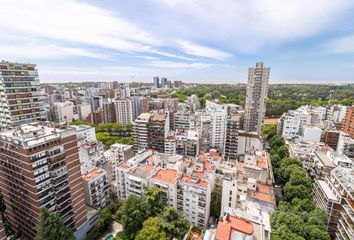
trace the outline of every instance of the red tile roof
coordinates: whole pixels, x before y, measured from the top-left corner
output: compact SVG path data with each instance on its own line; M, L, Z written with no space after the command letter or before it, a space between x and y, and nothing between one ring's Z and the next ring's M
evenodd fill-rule
M254 230L253 225L251 222L246 219L233 216L229 216L227 221L226 219L222 221L222 220L219 221L216 232L216 236L215 236L217 240L230 240L231 235L233 231L237 231L246 235L253 235Z
M207 182L209 181L205 181L200 179L193 179L192 177L185 175L184 174L181 178L181 181L195 184L203 187L207 187L209 183Z
M175 184L176 182L177 175L177 171L172 169L161 169L151 178L153 179L162 182L170 184Z
M89 181L106 172L102 169L94 169L92 170L87 174L83 176L82 177L84 181Z

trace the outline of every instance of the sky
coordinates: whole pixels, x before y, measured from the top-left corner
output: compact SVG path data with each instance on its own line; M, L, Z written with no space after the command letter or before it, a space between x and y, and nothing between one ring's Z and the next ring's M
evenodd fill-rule
M254 66L257 61L262 61L271 68L270 83L324 83L354 83L354 0L348 0L216 0L94 0L90 1L76 0L0 0L0 60L36 63L39 71L41 82L94 81L151 81L154 76L166 77L171 80L201 83L242 83L246 82L249 67Z

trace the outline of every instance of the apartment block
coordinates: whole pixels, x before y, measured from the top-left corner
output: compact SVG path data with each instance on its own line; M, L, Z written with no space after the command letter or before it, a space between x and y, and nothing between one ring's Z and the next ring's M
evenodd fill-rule
M118 99L120 100L115 100L114 105L115 103L116 113L116 118L117 122L124 124L133 123L134 119L134 107L133 100L131 99Z
M249 68L246 98L245 111L245 121L244 128L245 126L245 131L250 132L256 132L259 134L261 133L263 120L266 110L266 101L268 89L269 76L270 72L270 68L264 67L262 62L257 62L255 68Z
M139 151L138 150L147 148L149 145L148 138L149 140L149 132L148 127L150 118L150 114L148 113L143 113L134 121L133 125L133 129L132 133L133 139L133 147L135 152Z
M36 236L36 229L38 225L40 208L44 206L58 214L66 225L76 230L86 222L86 212L82 178L81 177L79 156L77 148L77 141L75 129L58 129L34 123L32 124L24 124L15 130L10 130L0 133L0 160L1 164L0 171L0 188L3 195L7 213L10 222L13 228L25 237L23 238L32 239Z
M117 167L116 174L117 174L118 190L119 199L124 199L133 194L141 197L144 193L144 186L150 187L157 186L161 191L162 198L168 206L174 207L183 212L187 219L192 223L200 227L206 227L210 213L210 209L211 191L214 189L215 163L221 161L221 157L214 151L207 154L202 154L195 158L184 159L181 155L169 155L151 151L143 151L133 158L125 162L120 163Z
M341 130L349 134L351 138L353 138L354 140L354 106L350 107L348 107L344 118L342 124L342 128Z
M92 207L97 209L101 209L105 207L109 202L110 200L109 195L108 180L107 182L108 176L107 171L103 169L97 168L95 168L91 170L86 174L82 176L85 194L85 196L86 204Z
M226 130L225 139L224 156L225 160L229 160L236 161L238 158L238 151L237 153L238 147L238 137L239 125L240 119L238 115L234 115L230 116L229 114L226 119Z
M47 106L44 102L44 96L41 92L38 71L35 64L26 64L1 61L0 64L0 129L12 128L16 126L20 126L22 124L29 123L40 120L46 120L45 110Z
M104 147L102 143L96 140L97 141L91 141L83 143L77 147L79 147L79 149L80 169L82 174L87 174L94 168L99 165L104 163L106 160L104 157Z

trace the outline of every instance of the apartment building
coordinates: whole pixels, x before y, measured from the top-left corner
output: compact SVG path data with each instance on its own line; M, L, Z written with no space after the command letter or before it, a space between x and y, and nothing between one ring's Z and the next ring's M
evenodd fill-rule
M102 143L96 140L97 141L90 141L83 143L77 147L79 147L79 149L80 169L82 174L88 174L92 169L101 164L102 164L107 161L106 160L104 156L104 147Z
M114 105L115 103L116 113L116 118L117 122L124 124L133 123L134 119L134 107L133 100L131 99L118 99L120 100L115 100Z
M239 125L240 119L238 115L228 115L226 119L226 128L225 141L224 154L224 158L225 160L236 161L238 158L238 151L237 153L238 147L238 137Z
M336 149L339 155L345 155L349 157L350 158L354 158L354 139L350 137L350 135L346 133L342 132L341 131L338 139L337 148L338 149Z
M164 151L164 143L169 131L169 113L167 112L161 112L159 113L152 113L150 119L149 118L148 131L149 147L159 152L163 153Z
M261 134L263 119L265 115L266 109L266 101L268 89L269 76L270 72L270 68L264 67L262 62L257 62L255 68L249 68L246 98L245 111L245 122L244 126L246 132L256 132L259 134Z
M328 225L328 230L332 238L341 239L350 239L354 236L353 225L350 224L353 223L353 202L352 202L354 191L354 185L353 181L354 177L354 171L352 167L348 168L339 166L332 170L330 174L324 181L316 180L314 183L314 199L318 206L325 210L329 216Z
M207 130L210 132L210 147L215 148L216 148L222 152L225 146L225 136L226 116L226 110L225 110L218 108L208 108L207 110L208 118L210 122L210 129Z
M117 113L116 106L114 102L104 102L103 105L103 109L105 121L105 123L113 123L117 122L117 118L116 113Z
M75 105L74 106L73 102L67 101L65 102L60 102L54 103L54 112L55 120L59 123L69 123L73 121L78 120L78 116Z
M344 118L342 124L342 128L341 130L347 133L354 139L354 106L350 107L348 107Z
M3 223L2 219L1 218L0 216L0 240L6 240L7 238Z
M181 210L189 221L199 227L206 227L209 218L210 210L211 191L214 189L214 176L215 174L214 161L220 161L220 157L214 152L207 154L203 154L193 159L184 159L182 156L157 153L158 152L151 153L145 151L131 159L118 165L117 170L118 194L120 199L124 199L133 194L142 196L144 192L144 186L150 187L156 185L161 191L162 198L168 206L171 206Z
M86 222L86 213L83 186L80 170L80 164L77 146L76 132L72 129L58 129L34 123L31 124L23 124L18 129L5 131L0 133L0 159L1 163L0 172L0 188L3 195L7 214L12 227L27 239L34 239L38 225L40 208L44 206L58 214L62 219L63 223L76 230Z
M1 61L0 64L0 129L5 129L40 120L46 120L46 116L45 109L49 107L44 102L44 96L41 92L38 71L35 64L26 64Z
M147 148L149 145L148 138L149 140L149 133L148 128L150 117L150 113L143 113L134 121L133 125L133 129L132 133L133 139L133 147L135 152L139 151L138 150Z
M109 196L108 179L108 175L106 170L98 168L95 168L91 170L86 174L82 176L85 194L85 196L86 204L92 207L97 209L101 209L105 207L109 202L110 200Z

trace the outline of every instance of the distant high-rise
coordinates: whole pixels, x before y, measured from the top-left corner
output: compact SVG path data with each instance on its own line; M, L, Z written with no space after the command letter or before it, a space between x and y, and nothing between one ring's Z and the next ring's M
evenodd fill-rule
M238 147L238 138L239 124L240 118L238 115L234 114L235 115L227 116L226 121L226 128L225 141L224 156L225 160L229 160L234 161L238 160L238 151L237 153Z
M87 220L83 184L81 177L79 156L77 146L77 139L75 129L58 129L38 124L31 124L23 124L17 128L0 133L0 187L6 208L6 213L13 228L17 231L22 234L23 239L34 239L36 235L39 219L40 208L45 207L52 211L57 213L61 218L64 224L74 229L79 229Z
M247 90L246 96L245 113L245 120L244 129L248 132L254 132L261 133L262 124L266 109L266 99L267 95L269 78L270 68L264 67L262 62L256 62L256 68L249 68Z
M167 84L167 78L163 77L165 78L161 78L161 88L165 88Z
M44 102L44 97L41 92L38 74L35 64L28 64L14 63L2 61L0 64L0 99L1 97L0 106L0 129L6 129L21 125L22 124L36 121L46 119L45 111L46 105Z
M125 83L120 83L118 87L119 89L119 98L122 99L129 98L130 96L130 89L129 84Z
M159 76L158 78L157 76L153 78L154 88L159 88L160 87Z

